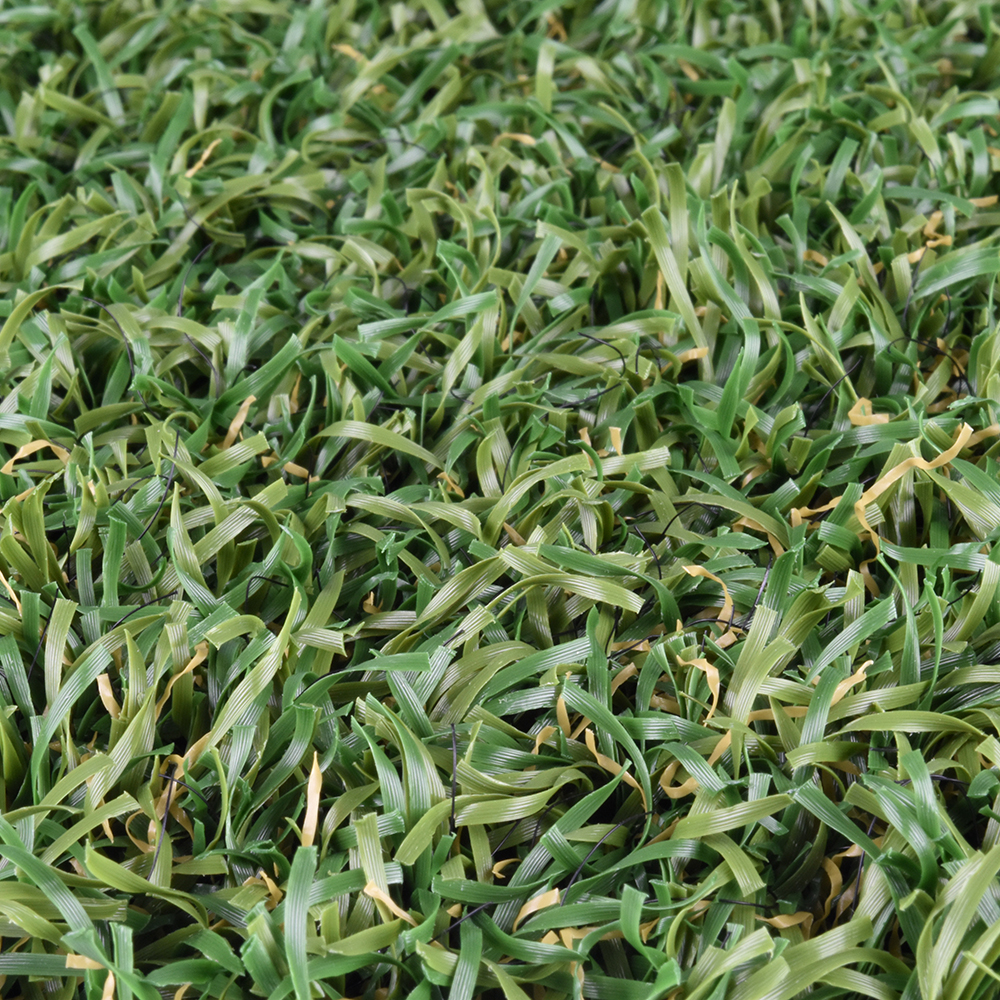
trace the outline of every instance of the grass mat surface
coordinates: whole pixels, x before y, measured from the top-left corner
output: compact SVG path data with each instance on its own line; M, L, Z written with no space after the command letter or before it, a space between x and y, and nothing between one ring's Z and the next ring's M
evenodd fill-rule
M1000 996L1000 424L1000 343L995 279L1000 270L1000 32L993 4L841 0L268 2L264 0L59 0L0 5L0 996L27 1000L292 997L438 1000L789 1000L793 997L972 1000Z

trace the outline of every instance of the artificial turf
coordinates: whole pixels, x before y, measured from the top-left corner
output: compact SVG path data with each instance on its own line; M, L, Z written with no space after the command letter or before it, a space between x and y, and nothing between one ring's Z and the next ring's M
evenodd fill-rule
M902 0L456 0L185 0L0 5L0 998L544 1000L986 1000L1000 995L1000 306L1000 26L996 4Z

